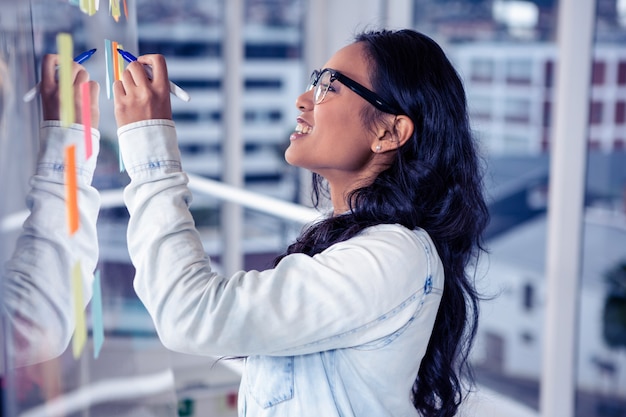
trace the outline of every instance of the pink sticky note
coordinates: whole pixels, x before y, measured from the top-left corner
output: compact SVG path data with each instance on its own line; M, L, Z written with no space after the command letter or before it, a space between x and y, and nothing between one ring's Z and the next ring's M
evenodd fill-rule
M91 107L90 109L91 96L88 82L83 82L80 87L81 89L81 93L82 107L81 105L82 122L84 126L85 157L88 159L91 157L93 151L92 149L91 126Z

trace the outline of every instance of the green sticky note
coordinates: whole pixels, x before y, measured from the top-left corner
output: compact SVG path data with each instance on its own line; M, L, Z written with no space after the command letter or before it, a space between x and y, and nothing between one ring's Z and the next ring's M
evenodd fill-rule
M74 303L75 327L72 343L73 354L74 358L80 357L84 348L87 337L86 323L84 309L83 286L80 262L76 262L72 270L71 282L72 284L72 291Z
M61 125L68 128L75 120L75 113L73 87L72 70L73 54L73 43L71 35L64 33L59 33L56 39L59 58L59 75L60 111Z

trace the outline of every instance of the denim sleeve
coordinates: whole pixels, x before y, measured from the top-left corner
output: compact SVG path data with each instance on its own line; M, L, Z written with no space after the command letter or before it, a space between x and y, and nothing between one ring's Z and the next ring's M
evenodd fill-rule
M24 223L12 256L5 266L2 281L4 301L2 313L14 344L8 348L10 366L21 366L55 357L63 352L68 344L74 330L75 319L71 287L71 271L76 262L80 262L84 293L83 297L85 306L91 298L93 275L98 259L98 246L96 224L100 203L99 193L91 185L99 148L99 131L91 130L92 148L92 157L86 158L83 127L77 124L65 129L55 120L42 123L40 135L41 141L36 172L29 182L31 187L26 200L29 214ZM65 194L65 147L71 144L76 145L76 159L79 211L79 229L72 235L68 234Z
M423 233L417 233L396 225L387 225L336 245L313 257L297 254L284 258L276 268L260 271L240 271L228 277L215 273L206 254L188 208L191 200L186 176L182 170L174 125L169 121L156 120L127 126L118 131L122 153L131 181L125 192L125 201L131 215L128 230L129 253L136 268L135 290L151 315L160 338L166 347L180 352L210 355L284 355L301 354L343 347L351 347L374 341L403 327L416 315L426 294L439 298L443 285L443 269L430 239Z

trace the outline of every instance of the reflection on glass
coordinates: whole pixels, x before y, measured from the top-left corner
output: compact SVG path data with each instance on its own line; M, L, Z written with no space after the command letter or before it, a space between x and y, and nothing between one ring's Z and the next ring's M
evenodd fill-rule
M132 271L116 269L114 265L103 265L99 257L102 236L115 236L116 246L113 256L123 257L125 253L124 233L117 225L124 214L112 207L106 190L124 185L124 175L119 169L116 145L111 139L111 105L100 96L102 139L99 155L96 141L93 150L95 154L80 173L79 209L83 213L78 231L70 237L67 232L63 170L64 144L75 143L80 167L83 137L68 129L50 127L39 130L41 115L39 110L40 96L28 105L22 102L21 95L41 78L38 74L44 54L56 52L56 35L60 32L73 33L75 53L94 47L102 50L105 38L113 38L136 50L135 26L133 22L116 22L105 12L89 17L67 2L50 2L46 0L19 2L0 0L2 10L0 30L0 58L7 66L0 79L2 103L0 134L0 181L2 192L0 203L0 242L2 269L2 318L5 325L0 340L4 351L0 376L2 380L3 415L90 415L94 416L129 415L176 415L175 383L169 355L158 342L149 318L139 307L131 287ZM70 271L79 261L82 268L84 302L89 303L94 270L98 269L102 283L105 337L104 345L95 358L91 308L81 309L87 324L87 345L75 355L71 344L75 320ZM97 53L86 65L92 79L104 86L104 56ZM103 210L98 214L99 200L95 187L102 194ZM96 155L99 160L91 189L88 185L96 164ZM134 18L133 3L129 14Z

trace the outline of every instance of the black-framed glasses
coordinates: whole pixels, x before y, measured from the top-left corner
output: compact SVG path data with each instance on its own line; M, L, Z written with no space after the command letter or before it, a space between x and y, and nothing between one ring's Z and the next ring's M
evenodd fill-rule
M336 80L342 83L382 112L393 114L400 114L401 112L393 106L384 101L380 96L359 83L337 71L329 68L325 68L321 70L314 70L311 75L308 90L315 88L314 93L314 104L320 104L324 100L332 82Z

